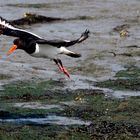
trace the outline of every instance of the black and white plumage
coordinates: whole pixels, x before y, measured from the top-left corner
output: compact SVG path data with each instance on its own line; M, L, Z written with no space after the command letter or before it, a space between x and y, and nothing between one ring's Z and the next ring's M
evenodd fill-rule
M77 39L69 41L70 40L47 40L31 32L21 29L15 27L9 24L7 21L0 17L0 34L6 35L8 36L19 37L13 41L13 45L9 51L8 50L8 54L14 53L13 52L17 49L21 49L23 50L32 56L36 57L40 57L52 59L57 64L61 71L62 71L65 73L62 69L64 68L60 59L56 59L56 56L59 54L64 54L73 57L78 57L82 56L78 53L73 52L67 49L67 47L71 46L77 43L81 43L83 41L88 38L89 32L87 29L78 39Z

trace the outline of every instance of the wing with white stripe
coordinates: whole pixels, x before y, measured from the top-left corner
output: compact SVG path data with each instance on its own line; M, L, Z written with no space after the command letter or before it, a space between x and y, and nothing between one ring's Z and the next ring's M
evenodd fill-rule
M35 34L22 29L17 28L9 24L6 20L1 17L0 18L0 34L6 35L9 36L17 37L25 39L27 38L31 38L35 40L42 39L43 39L43 38Z
M89 36L89 30L85 30L85 32L83 32L79 38L72 40L43 40L45 39L36 40L37 43L42 44L47 44L58 47L59 48L62 46L68 47L77 44L75 43L80 43L87 39Z

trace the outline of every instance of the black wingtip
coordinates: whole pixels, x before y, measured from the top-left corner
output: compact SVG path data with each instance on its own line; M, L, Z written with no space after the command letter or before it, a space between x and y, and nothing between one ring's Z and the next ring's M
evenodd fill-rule
M80 38L79 37L78 43L80 43L88 38L89 36L90 31L87 29L86 29L84 33L83 32Z

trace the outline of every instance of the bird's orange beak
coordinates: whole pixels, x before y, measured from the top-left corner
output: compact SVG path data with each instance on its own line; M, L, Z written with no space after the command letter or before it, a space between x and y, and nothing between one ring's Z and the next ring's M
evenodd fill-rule
M13 53L17 48L17 45L13 45L9 50L7 53L7 55L9 55Z

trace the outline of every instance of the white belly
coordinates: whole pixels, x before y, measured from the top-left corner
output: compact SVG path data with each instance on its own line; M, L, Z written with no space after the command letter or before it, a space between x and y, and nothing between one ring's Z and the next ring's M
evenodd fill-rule
M41 44L37 45L39 44L36 45L36 49L35 53L31 54L31 56L36 57L47 58L51 58L49 59L56 58L54 57L60 53L60 49L56 47L50 46L52 45L43 44L39 45Z

